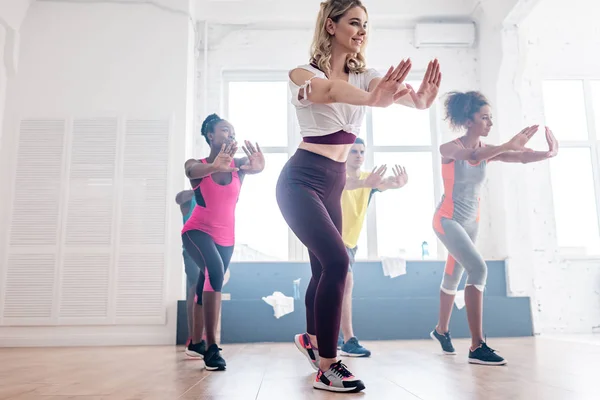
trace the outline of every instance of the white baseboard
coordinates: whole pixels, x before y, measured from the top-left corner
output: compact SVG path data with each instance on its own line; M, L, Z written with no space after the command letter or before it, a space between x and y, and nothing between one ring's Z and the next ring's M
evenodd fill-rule
M140 346L163 345L176 345L176 333L164 326L157 327L145 326L143 327L129 327L125 329L118 327L92 327L64 329L65 327L5 328L0 328L0 347L67 347L82 346L86 347L107 346Z

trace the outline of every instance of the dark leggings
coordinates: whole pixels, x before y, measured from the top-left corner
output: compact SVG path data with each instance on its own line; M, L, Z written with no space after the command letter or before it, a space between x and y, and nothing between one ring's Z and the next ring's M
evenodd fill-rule
M202 295L203 291L221 292L225 273L229 265L233 252L234 246L222 246L215 243L211 236L204 232L196 230L191 230L182 234L182 240L186 251L200 269L200 272L196 288L197 300L197 304L202 305ZM205 278L206 273L208 276L208 282Z
M346 171L345 164L299 148L283 168L278 181L276 191L277 201L284 218L291 229L303 244L308 248L312 272L312 276L305 297L307 324L307 333L317 336L320 356L324 358L337 358L337 341L339 333L343 296L348 269L349 259L341 236L342 226L341 196L346 180Z

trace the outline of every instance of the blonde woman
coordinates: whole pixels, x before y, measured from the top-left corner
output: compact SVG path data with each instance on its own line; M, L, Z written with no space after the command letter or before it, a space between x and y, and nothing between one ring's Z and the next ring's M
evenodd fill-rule
M337 358L337 340L339 331L343 296L349 261L341 234L342 226L341 196L346 182L346 158L360 131L366 107L387 107L395 102L420 109L427 109L437 97L441 78L437 61L430 62L421 86L417 92L402 83L411 69L411 60L401 62L396 68L391 67L382 78L374 69L366 69L364 54L367 37L367 11L360 0L329 0L321 3L312 46L310 64L297 67L289 73L289 83L303 141L283 169L278 180L276 194L279 207L288 225L309 251L312 275L305 297L307 321L307 332L295 336L296 347L306 356L317 373L313 387L336 392L358 392L366 387Z

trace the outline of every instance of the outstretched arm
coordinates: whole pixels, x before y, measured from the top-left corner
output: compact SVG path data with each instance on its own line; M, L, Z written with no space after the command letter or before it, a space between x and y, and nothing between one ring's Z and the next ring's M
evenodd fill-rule
M212 163L203 163L194 159L187 160L184 166L186 176L190 179L200 179L210 175L216 172L229 172L236 171L239 169L230 167L231 162L237 150L237 144L233 143L227 145L223 144L219 153Z
M380 167L375 167L371 173L364 179L360 179L356 177L347 177L345 186L343 190L352 190L362 188L370 188L374 189L381 185L383 181L383 177L387 169L387 165L384 165Z
M550 129L546 126L546 137L549 147L548 151L534 151L532 150L509 152L501 154L493 158L492 160L505 162L518 163L524 163L539 162L556 156L558 152L558 142Z
M513 151L522 151L525 145L537 131L538 126L532 126L524 129L507 142L499 146L494 146L488 145L472 149L465 148L461 146L460 142L454 141L446 143L440 146L440 152L443 158L455 160L466 160L474 162L479 162L485 160L490 160L502 154Z
M477 163L484 160L492 159L505 152L510 151L505 144L498 146L486 145L486 146L473 149L463 147L455 141L451 141L440 146L440 153L443 158L453 160L466 160Z
M353 105L377 107L386 107L408 92L407 88L403 90L402 81L410 68L406 62L402 61L396 68L391 67L383 77L371 85L367 91L358 88L345 81L336 79L332 80L315 77L314 73L300 68L293 69L290 73L290 80L296 86L292 92L294 97L293 102L297 105L307 105L311 103L329 104L334 103L344 103Z
M314 73L300 68L296 68L290 72L290 79L295 85L299 87L297 94L297 100L300 104L319 103L317 104L345 103L354 105L365 106L371 105L372 101L372 97L369 93L341 80L330 80L315 77Z

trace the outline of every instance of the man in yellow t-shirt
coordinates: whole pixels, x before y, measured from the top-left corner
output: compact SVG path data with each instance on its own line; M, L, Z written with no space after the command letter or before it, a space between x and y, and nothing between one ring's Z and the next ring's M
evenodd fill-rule
M360 344L354 335L352 325L352 300L353 278L352 267L355 261L355 255L358 248L357 244L364 222L370 199L375 192L401 188L407 183L408 177L404 168L396 164L392 169L394 175L384 178L387 167L384 165L379 168L375 167L372 172L362 172L361 168L364 162L365 148L363 139L357 138L346 161L347 181L342 196L342 237L350 259L350 267L347 277L342 308L341 332L338 344L342 355L356 357L368 357L371 353Z

